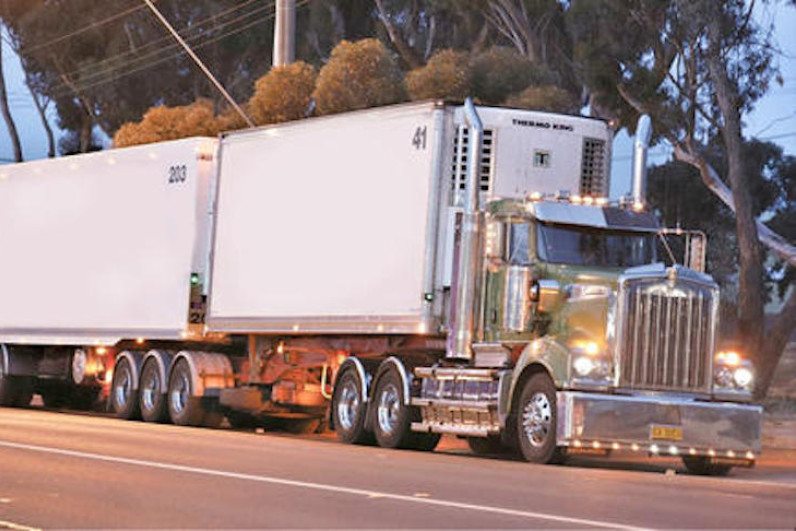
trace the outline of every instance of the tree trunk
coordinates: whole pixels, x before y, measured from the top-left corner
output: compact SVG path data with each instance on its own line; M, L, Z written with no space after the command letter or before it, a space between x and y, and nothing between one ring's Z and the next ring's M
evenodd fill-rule
M708 33L710 42L707 60L710 77L713 83L719 108L724 122L721 131L725 145L728 167L728 179L732 188L736 217L736 228L739 250L739 334L748 354L755 358L759 367L763 364L763 354L761 350L764 333L764 313L762 253L760 247L753 210L742 159L742 140L738 97L728 77L720 51L720 18L714 17L709 24Z
M3 45L0 40L0 113L5 121L11 141L13 150L13 158L15 162L22 162L23 158L18 132L9 107L3 69L2 53Z
M403 37L400 32L391 22L381 0L375 0L378 12L379 19L382 23L392 43L403 61L412 69L418 68L423 66L423 62L412 49Z
M55 158L55 145L54 134L52 128L47 120L46 111L47 104L42 104L35 92L30 81L26 73L26 79L25 81L43 125L48 143L48 158Z
M755 398L759 400L765 397L772 381L774 374L783 352L796 325L796 288L791 290L786 303L774 320L773 324L766 332L760 355L760 365L755 367L757 374L755 389Z

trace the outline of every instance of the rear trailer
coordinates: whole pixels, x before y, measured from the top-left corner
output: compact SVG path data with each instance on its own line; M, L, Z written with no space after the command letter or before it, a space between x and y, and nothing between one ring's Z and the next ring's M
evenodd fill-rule
M137 390L140 369L147 355L143 342L161 341L180 342L203 338L203 297L201 285L206 276L210 237L210 195L216 139L194 138L0 167L0 248L5 258L0 262L0 387L0 403L25 403L33 392L41 393L47 405L87 405L102 391L108 393L116 367L122 359L127 394ZM161 366L160 381L165 381L169 355L156 354Z

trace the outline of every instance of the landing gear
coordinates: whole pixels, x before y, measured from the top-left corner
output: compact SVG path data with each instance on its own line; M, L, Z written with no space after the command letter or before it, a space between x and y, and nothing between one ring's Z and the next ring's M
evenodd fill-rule
M529 462L542 464L562 462L564 457L560 449L556 445L556 428L557 424L556 401L556 392L554 384L547 374L538 373L531 376L526 382L520 397L516 414L517 431L519 447L524 458Z

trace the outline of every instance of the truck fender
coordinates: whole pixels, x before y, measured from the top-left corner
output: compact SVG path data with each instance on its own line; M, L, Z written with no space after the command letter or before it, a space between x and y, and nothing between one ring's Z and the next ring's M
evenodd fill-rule
M345 371L350 370L354 371L358 378L360 384L361 394L361 400L363 404L367 403L369 395L369 388L372 378L372 374L366 370L361 360L354 356L348 356L337 371L333 388L335 388L340 377Z
M567 376L568 364L568 352L563 346L552 340L546 339L537 339L525 347L517 361L509 387L508 396L500 398L505 405L505 416L510 417L517 394L522 391L522 383L532 374L539 372L544 372L548 374L556 387L560 389Z
M190 368L192 383L193 396L201 397L206 396L218 396L221 389L234 387L235 383L232 365L228 357L224 354L193 351L180 351L173 360L169 374L169 379L176 365L180 360L184 359Z
M143 356L141 352L133 351L127 351L125 350L118 354L115 361L114 370L114 375L116 372L116 368L122 359L126 359L130 365L131 369L132 383L132 390L139 390L139 382L143 359Z
M399 358L394 356L390 356L381 363L373 380L372 387L375 389L380 379L386 372L392 368L395 368L400 377L404 394L404 404L408 406L410 403L410 385L413 378L413 371L407 369L404 361Z
M147 352L143 359L141 367L143 367L152 358L157 365L160 378L161 388L161 393L165 394L168 390L168 380L167 378L170 373L172 361L176 355L171 351L165 351L154 349Z
M395 356L391 356L381 362L371 383L372 390L376 389L380 380L390 369L395 368L400 378L404 394L404 405L410 406L410 384L413 376L412 371L408 371L403 361ZM376 406L371 402L368 407L365 419L365 426L369 431L373 429L376 413Z

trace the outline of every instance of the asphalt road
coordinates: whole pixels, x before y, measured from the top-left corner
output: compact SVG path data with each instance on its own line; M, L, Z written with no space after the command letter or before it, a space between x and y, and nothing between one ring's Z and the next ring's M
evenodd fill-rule
M579 459L566 466L535 466L518 461L471 456L462 442L449 438L436 453L393 451L372 447L345 446L324 435L307 438L239 431L195 429L121 421L107 417L68 414L32 409L0 409L0 528L546 528L770 528L793 529L796 525L796 460L792 453L768 455L753 469L738 469L728 478L690 477L676 461Z

